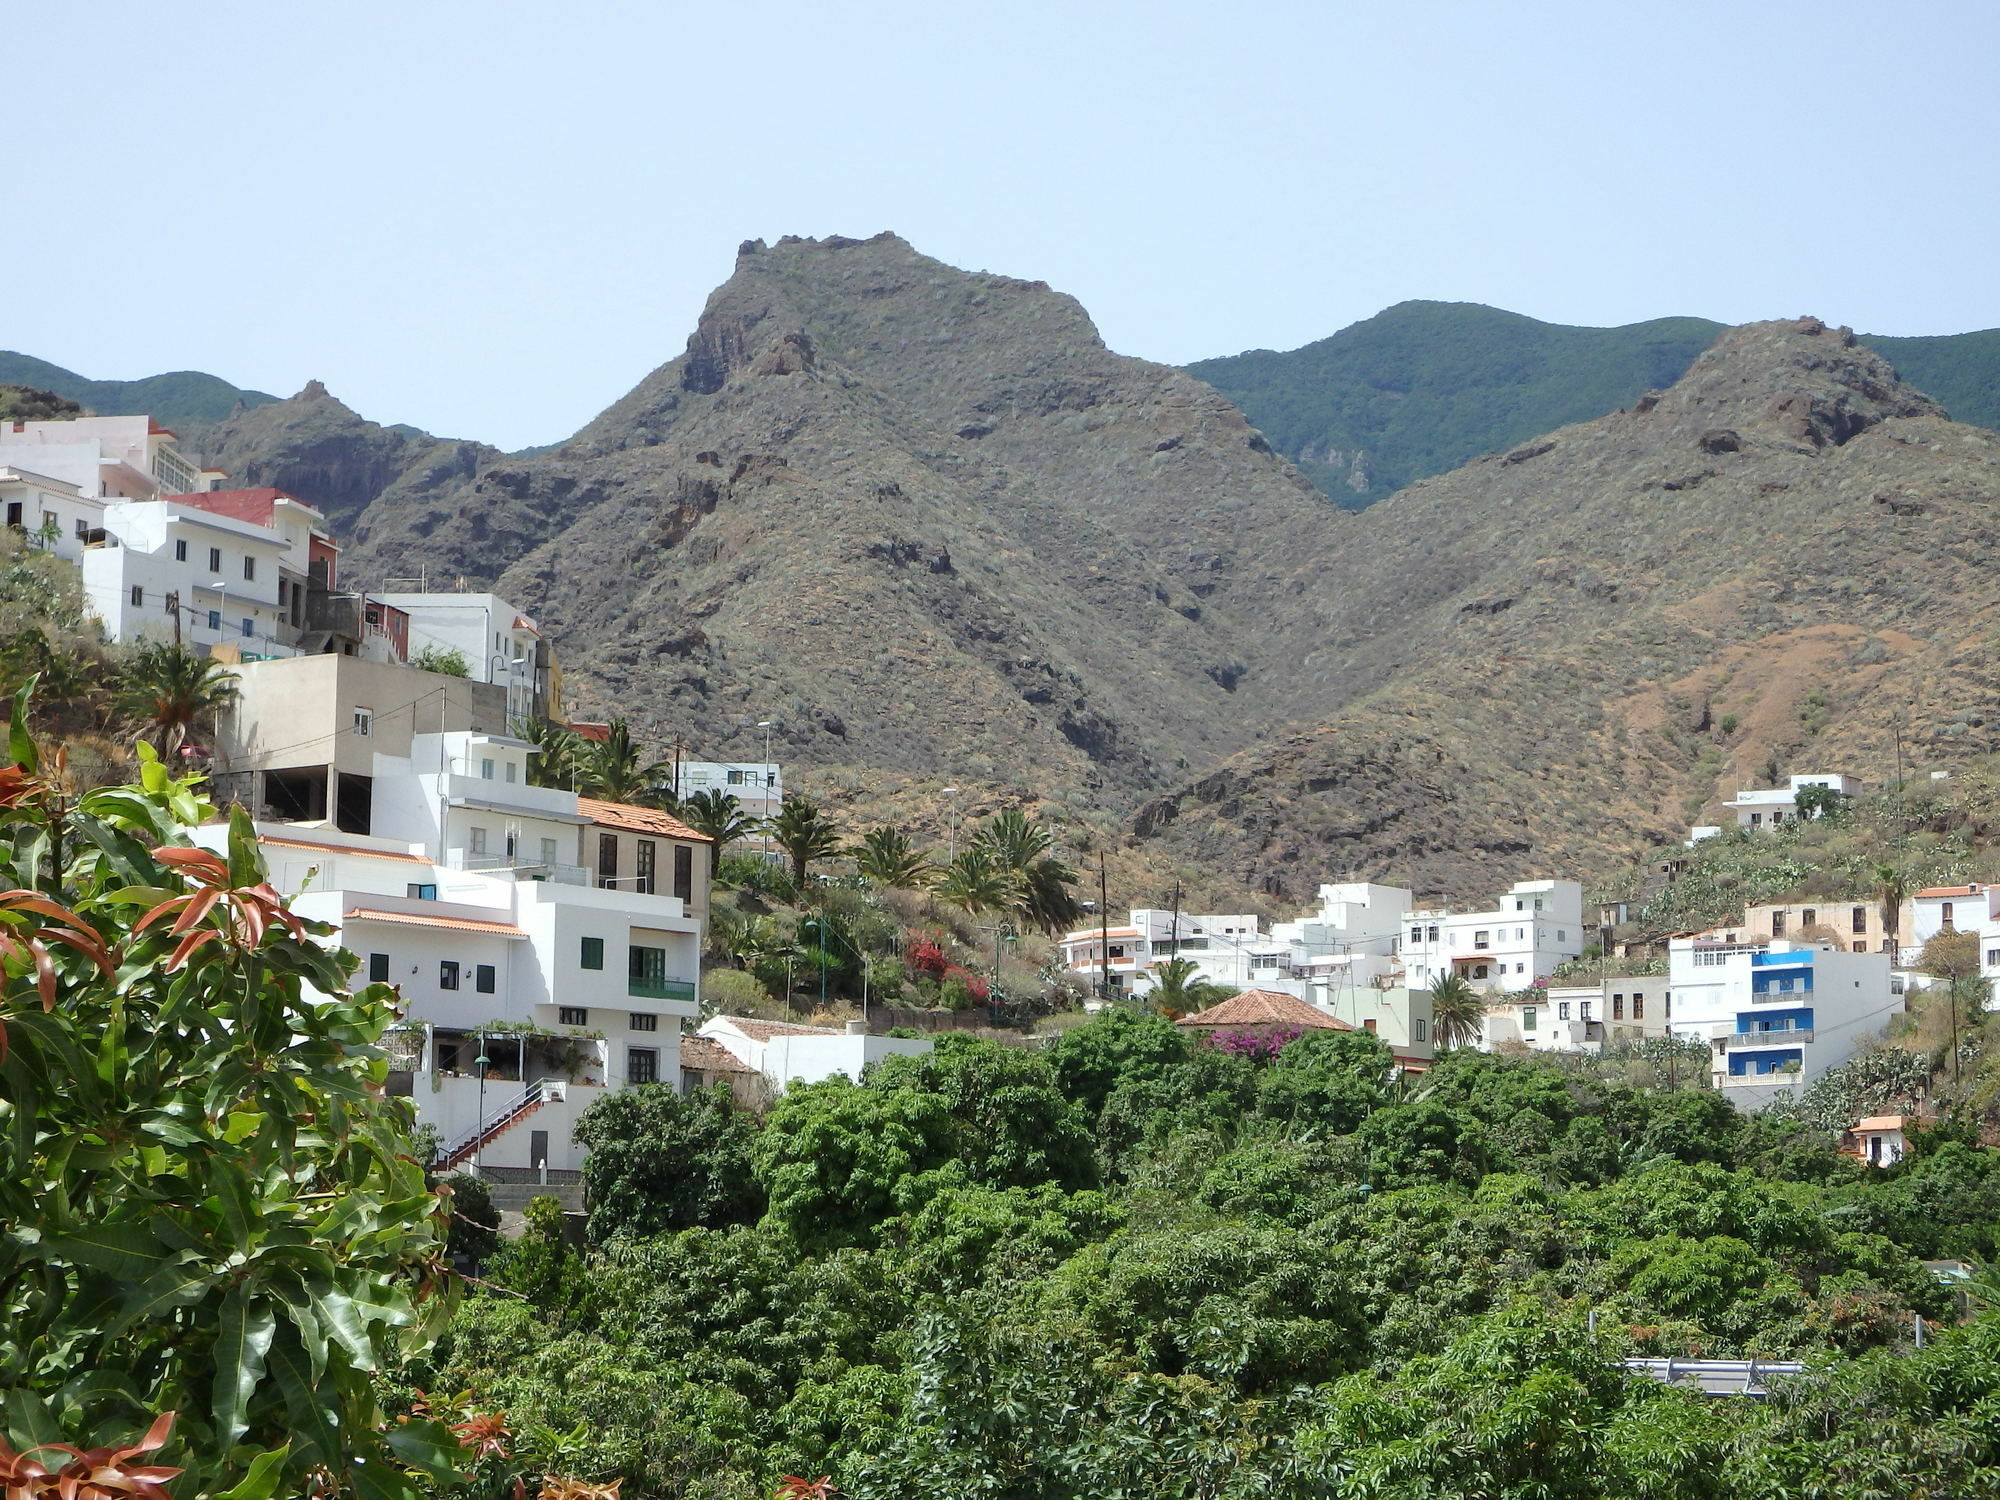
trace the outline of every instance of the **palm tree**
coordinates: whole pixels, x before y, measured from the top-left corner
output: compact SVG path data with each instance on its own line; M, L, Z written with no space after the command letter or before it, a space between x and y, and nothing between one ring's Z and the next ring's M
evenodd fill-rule
M794 882L802 887L806 884L807 868L812 860L832 857L842 851L842 843L837 829L816 804L802 795L786 794L778 815L766 821L765 830L789 858Z
M986 850L976 845L962 852L946 868L936 887L936 894L940 900L975 916L989 912L1013 912L1019 899L1020 880L1014 871L996 864Z
M970 846L983 849L997 866L1023 873L1036 861L1046 855L1052 844L1051 834L1039 824L1030 823L1019 809L1008 809L988 820L974 836Z
M1193 960L1177 956L1151 966L1154 980L1149 997L1158 1011L1178 1017L1200 1008L1196 991L1207 988L1198 980L1199 965Z
M576 772L577 790L585 795L622 803L647 803L657 798L662 783L672 775L672 766L666 761L646 761L624 718L612 721L604 741L584 743Z
M513 727L514 736L537 745L539 753L530 759L528 779L530 785L568 790L575 788L578 765L590 743L567 725L542 717L529 720L515 720Z
M1458 974L1444 974L1434 981L1429 990L1433 1010L1432 1027L1435 1044L1441 1050L1469 1044L1478 1037L1487 1007L1485 998Z
M716 874L724 847L756 833L761 826L760 822L744 813L739 800L733 795L716 787L691 794L680 802L677 816L692 828L711 839L711 879Z
M1009 910L1019 921L1051 934L1070 929L1081 919L1083 909L1071 890L1078 878L1075 871L1050 854L1053 838L1044 826L1029 821L1019 809L1007 809L987 821L973 838L970 848L983 854L991 865L1012 875L1016 891Z
M116 707L134 723L139 738L149 738L164 758L175 756L200 724L212 727L215 717L234 703L238 695L236 676L226 665L211 658L196 655L181 646L155 642L141 642L126 663L120 679Z
M869 830L854 851L858 872L873 885L889 889L921 889L929 884L934 869L931 854L915 849L906 834L886 826Z
M1882 906L1883 927L1889 951L1893 956L1899 952L1901 906L1908 894L1907 882L1901 872L1893 865L1880 865L1874 872L1878 897Z

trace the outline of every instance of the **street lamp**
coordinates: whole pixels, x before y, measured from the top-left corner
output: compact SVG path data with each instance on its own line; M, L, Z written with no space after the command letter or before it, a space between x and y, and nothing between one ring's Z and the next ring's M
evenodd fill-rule
M770 763L770 740L773 721L758 721L757 727L764 731L763 740L763 761L767 776Z
M474 1146L471 1165L476 1176L480 1167L480 1154L483 1148L485 1119L484 1102L488 1069L490 1061L485 1049L485 1039L481 1037L481 1054L474 1060L480 1071L477 1116L475 1125Z
M960 789L954 786L947 786L942 789L942 795L949 799L948 806L949 831L948 842L948 863L955 860L955 847L958 818L958 806L957 799Z

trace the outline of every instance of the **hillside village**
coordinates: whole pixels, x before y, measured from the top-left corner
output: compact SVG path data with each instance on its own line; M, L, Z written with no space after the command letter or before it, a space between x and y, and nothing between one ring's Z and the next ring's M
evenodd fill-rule
M525 611L491 592L347 588L339 542L315 507L278 488L238 489L181 455L173 433L149 418L76 416L0 423L0 501L13 534L72 569L104 640L129 650L172 651L220 676L212 714L172 748L227 803L248 809L275 885L401 997L389 1091L412 1101L437 1172L469 1171L509 1188L548 1189L581 1208L578 1120L609 1091L664 1082L685 1092L721 1081L747 1103L933 1045L913 1028L977 1026L1033 1046L1076 1016L1114 1008L1167 1014L1195 1035L1281 1042L1309 1030L1366 1032L1388 1044L1399 1070L1419 1075L1443 1047L1640 1059L1749 1110L1791 1101L1892 1033L1917 993L1977 975L1985 1009L2000 971L2000 888L1973 883L1880 892L1857 900L1753 901L1701 930L1635 932L1635 902L1587 903L1583 884L1559 874L1511 882L1478 910L1452 910L1391 884L1323 883L1313 907L1288 920L1085 902L1048 829L1013 828L1055 880L1049 904L1010 912L984 846L973 841L934 866L887 828L849 850L772 762L645 761L622 724L568 722L557 646ZM1737 825L1692 828L1686 850L1840 820L1864 787L1847 774L1807 773L1729 801ZM552 763L615 736L631 773L620 796L587 796ZM829 904L874 886L894 899L871 932ZM1940 971L1932 943L1963 934L1971 964ZM792 946L754 909L797 908ZM778 847L786 816L806 820L805 843ZM1671 884L1684 858L1666 855L1653 884ZM222 852L228 826L215 823L201 841ZM707 810L709 833L681 818L689 807ZM1039 926L1046 960L1024 969Z

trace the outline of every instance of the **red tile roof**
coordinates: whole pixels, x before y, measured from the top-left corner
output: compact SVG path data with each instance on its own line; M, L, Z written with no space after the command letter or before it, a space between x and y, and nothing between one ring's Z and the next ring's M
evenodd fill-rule
M600 825L695 842L713 842L709 837L698 832L680 820L661 810L579 796L577 803L579 813Z
M686 1069L707 1073L732 1073L756 1075L758 1070L743 1062L714 1041L698 1036L683 1036L680 1045L681 1066Z
M303 507L318 514L316 509L286 492L273 487L251 489L198 492L173 496L175 501L261 526L270 526L276 502L281 499Z
M327 842L265 834L258 839L261 844L369 858L427 864L431 862L425 857L409 853L355 847Z
M1919 898L1961 897L1982 894L1982 889L1978 884L1929 888L1918 891L1915 895Z
M1329 1016L1308 1003L1288 993L1258 989L1249 989L1202 1012L1180 1018L1176 1024L1189 1027L1215 1027L1282 1024L1310 1028L1350 1031L1357 1029L1350 1024Z

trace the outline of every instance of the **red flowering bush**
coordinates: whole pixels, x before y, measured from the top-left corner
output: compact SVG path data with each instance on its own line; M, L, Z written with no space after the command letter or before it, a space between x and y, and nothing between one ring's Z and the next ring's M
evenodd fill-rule
M942 945L935 936L928 934L911 934L905 946L904 957L914 975L942 980L952 966Z

